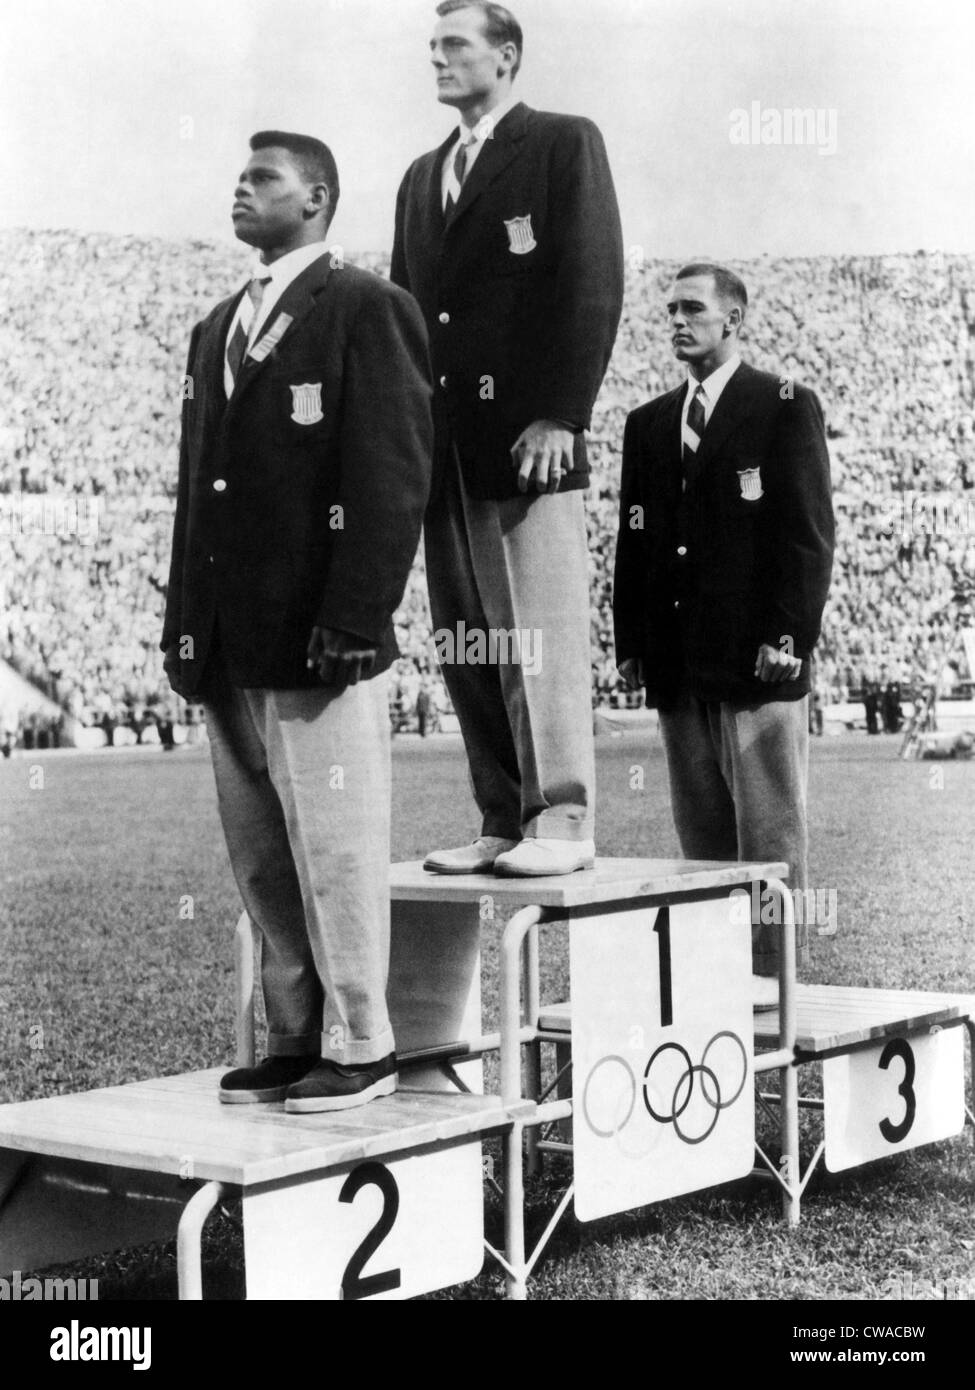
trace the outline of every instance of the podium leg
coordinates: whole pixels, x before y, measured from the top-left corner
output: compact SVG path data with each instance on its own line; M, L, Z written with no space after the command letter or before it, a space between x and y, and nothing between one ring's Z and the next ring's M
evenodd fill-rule
M218 1182L208 1182L194 1194L184 1209L178 1225L177 1237L178 1296L180 1301L202 1301L202 1275L201 1244L202 1230L207 1218L223 1194L223 1186Z

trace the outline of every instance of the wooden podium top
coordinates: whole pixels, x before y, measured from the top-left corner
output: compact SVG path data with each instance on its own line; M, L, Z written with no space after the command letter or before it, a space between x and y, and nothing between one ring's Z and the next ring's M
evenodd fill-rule
M959 1018L975 1018L975 997L949 993L911 990L797 984L796 990L797 1018L797 1046L800 1052L812 1056L895 1035L907 1035ZM754 1013L755 1043L766 1046L777 1045L779 1025L777 1009Z
M283 1104L223 1105L217 1095L222 1069L213 1069L0 1106L0 1148L244 1185L330 1169L359 1160L415 1151L422 1147L501 1131L509 1127L511 1110L496 1096L399 1090L395 1094L346 1111L303 1115L286 1115Z
M488 894L497 901L514 907L524 905L567 908L636 898L659 897L747 885L755 879L784 878L789 866L780 862L735 863L668 859L597 858L594 869L558 876L511 878L491 874L443 875L424 870L421 860L391 865L390 878L392 901L476 902Z

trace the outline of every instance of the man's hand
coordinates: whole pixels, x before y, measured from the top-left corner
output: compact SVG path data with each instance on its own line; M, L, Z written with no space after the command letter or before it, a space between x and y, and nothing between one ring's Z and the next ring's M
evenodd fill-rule
M339 692L369 676L373 670L378 648L369 645L360 637L338 630L315 626L312 631L307 650L307 667L316 671L322 684L333 688Z
M619 664L618 669L629 690L638 690L643 688L645 684L644 664L642 658L627 658Z
M789 655L779 648L764 643L759 647L754 674L763 683L778 683L799 678L801 672L802 662L800 658Z
M558 488L564 473L572 471L574 436L571 430L552 420L538 420L529 425L521 434L511 449L513 464L518 470L518 488L523 493L528 492L533 480L538 493L554 493Z

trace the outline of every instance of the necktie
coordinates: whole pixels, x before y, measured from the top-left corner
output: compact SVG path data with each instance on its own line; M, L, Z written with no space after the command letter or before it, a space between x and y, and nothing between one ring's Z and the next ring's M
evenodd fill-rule
M467 171L467 165L470 148L475 142L476 137L470 133L459 145L453 161L453 186L448 187L447 199L444 213L449 217L459 199Z
M252 325L261 305L265 286L270 280L270 276L253 278L247 285L245 298L241 301L241 308L236 327L227 348L227 363L235 383L246 351Z
M693 434L697 441L693 448L685 440L682 450L682 460L686 477L689 463L695 456L706 426L706 419L704 405L704 391L702 386L698 385L689 408L686 424L687 430Z

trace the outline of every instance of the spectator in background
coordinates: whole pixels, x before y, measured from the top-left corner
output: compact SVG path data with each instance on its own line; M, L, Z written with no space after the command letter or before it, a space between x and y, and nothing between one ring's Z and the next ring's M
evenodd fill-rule
M882 714L884 731L893 734L899 733L902 725L901 694L901 686L899 681L892 677L888 680L884 686L882 697Z
M863 699L866 721L866 729L869 736L879 734L878 717L880 711L881 695L880 687L876 679L870 674L863 683Z

